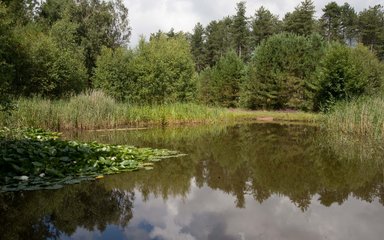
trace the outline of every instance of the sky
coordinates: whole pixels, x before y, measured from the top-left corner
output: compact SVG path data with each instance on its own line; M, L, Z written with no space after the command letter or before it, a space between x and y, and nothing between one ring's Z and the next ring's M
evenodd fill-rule
M191 32L196 23L199 22L206 26L211 20L218 20L226 16L230 16L236 13L235 6L241 0L124 0L125 5L128 7L129 11L130 26L132 27L132 33L130 45L135 47L141 35L148 37L150 34L161 30L167 32L172 28L176 31ZM247 16L254 15L255 10L262 6L270 10L273 14L277 15L282 19L287 12L292 12L297 5L303 0L246 0ZM347 1L356 11L360 11L371 6L379 4L383 4L383 0L352 0L348 1L344 0L334 0L340 5ZM321 16L321 9L332 0L314 0L316 8L316 17Z

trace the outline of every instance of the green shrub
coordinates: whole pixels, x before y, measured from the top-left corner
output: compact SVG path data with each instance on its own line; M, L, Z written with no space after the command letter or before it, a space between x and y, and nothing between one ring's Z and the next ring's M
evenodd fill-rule
M107 48L103 48L100 55L97 59L96 66L94 73L93 80L94 88L101 89L109 95L114 97L115 99L123 101L128 101L136 99L134 95L137 93L137 86L132 68L132 64L133 56L132 52L123 48L118 48L114 50Z
M382 87L384 78L384 69L383 65L372 52L365 47L361 45L355 48L350 48L342 44L335 43L328 47L325 55L320 64L320 68L318 70L318 81L319 89L316 98L316 110L321 110L326 111L339 100L349 100L364 95L371 95L379 92Z
M199 96L202 101L206 103L211 104L219 105L225 107L234 107L238 106L241 82L243 81L245 65L239 56L233 51L229 51L228 53L223 56L213 68L209 68L205 70L200 74L199 79Z
M16 94L28 96L35 95L40 95L48 97L60 97L69 95L72 93L78 93L85 88L87 77L86 68L85 70L83 55L79 52L69 48L65 48L61 47L55 42L54 38L41 32L36 26L29 25L16 30L20 43L20 48L24 49L26 57L24 65L19 67L18 77L13 84L13 88Z
M253 109L259 108L274 109L283 109L287 108L294 109L311 110L313 105L313 98L315 90L315 82L314 73L320 59L323 54L324 48L324 43L322 39L319 35L312 35L307 37L284 33L275 35L262 42L259 47L255 50L254 55L249 65L246 79L242 88L241 101L242 106Z
M142 40L136 50L133 65L135 80L138 85L134 91L132 99L137 103L148 103L153 104L175 102L179 101L184 102L194 99L196 91L195 72L193 60L190 51L190 47L188 42L184 36L177 36L170 38L163 34L158 37L152 39L148 42Z

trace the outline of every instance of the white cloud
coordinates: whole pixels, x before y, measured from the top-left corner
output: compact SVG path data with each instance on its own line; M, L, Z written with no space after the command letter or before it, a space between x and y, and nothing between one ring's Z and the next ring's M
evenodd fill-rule
M172 27L177 31L182 31L191 32L194 26L197 22L201 22L203 25L207 25L210 21L220 19L226 16L235 14L235 8L236 4L240 0L217 0L213 1L209 0L159 0L155 1L151 0L124 0L125 4L129 10L129 16L132 29L131 45L134 46L138 41L140 35L144 35L148 37L151 33L157 32L159 29L163 31L169 31ZM247 16L253 15L256 9L263 5L276 15L283 17L286 12L291 12L303 0L247 0ZM365 1L357 0L352 0L347 2L358 11L371 6L382 3L382 0L369 0ZM317 16L321 16L321 10L328 1L322 0L315 0ZM339 4L343 4L347 0L335 0Z

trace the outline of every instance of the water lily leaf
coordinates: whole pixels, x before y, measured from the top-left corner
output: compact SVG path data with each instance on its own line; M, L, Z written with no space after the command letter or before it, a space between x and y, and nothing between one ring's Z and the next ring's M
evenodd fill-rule
M43 189L52 190L59 189L63 187L63 185L55 184L55 185L43 187Z
M44 165L42 163L38 162L34 161L36 162L32 162L33 165L37 167L43 167Z

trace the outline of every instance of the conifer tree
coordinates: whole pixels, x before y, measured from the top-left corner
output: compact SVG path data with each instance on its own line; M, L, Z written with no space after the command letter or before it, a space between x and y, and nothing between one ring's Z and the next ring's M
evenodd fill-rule
M205 56L205 46L204 39L205 37L204 32L204 27L200 24L202 23L197 23L193 29L193 33L191 37L191 50L194 60L196 66L196 70L199 72L204 69L205 65L206 65Z
M372 50L370 51L376 51L380 59L384 59L384 13L382 5L378 5L366 9L359 14L359 30L362 43L367 46Z
M252 47L255 47L260 44L261 41L269 37L270 36L279 32L280 24L278 17L274 15L267 9L262 6L257 10L256 11L251 23L251 39Z
M233 45L235 50L239 57L243 59L247 59L248 55L248 41L250 33L248 26L247 17L245 16L246 12L246 8L245 3L244 1L237 3L236 11L237 11L236 15L233 18L232 31L233 41Z
M316 28L316 24L314 16L315 10L314 2L311 0L304 0L300 5L296 7L294 11L291 13L287 13L284 19L284 27L285 31L294 33L300 35L309 35L314 32L315 28Z
M328 42L335 41L339 41L343 40L342 29L342 8L335 2L330 2L321 10L323 10L323 14L320 20L321 24L322 32Z

